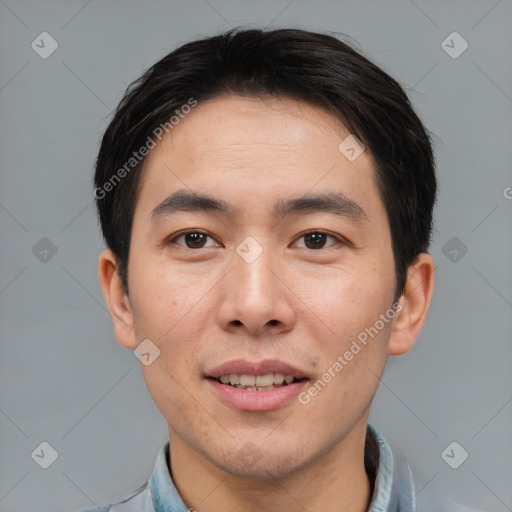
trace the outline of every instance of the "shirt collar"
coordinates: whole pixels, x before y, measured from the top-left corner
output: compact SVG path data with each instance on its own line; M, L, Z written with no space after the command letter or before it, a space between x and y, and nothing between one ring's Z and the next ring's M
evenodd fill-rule
M393 484L393 455L390 446L382 434L374 427L368 423L365 447L365 464L366 470L369 475L374 475L374 488L368 512L386 512L389 508Z
M365 468L371 480L374 479L372 496L367 512L384 512L391 510L390 505L394 502L393 489L393 479L394 467L393 456L390 446L382 434L372 425L368 424L365 446ZM155 512L188 512L189 510L183 501L172 480L167 462L169 455L169 440L162 447L158 453L153 473L149 480L149 484Z

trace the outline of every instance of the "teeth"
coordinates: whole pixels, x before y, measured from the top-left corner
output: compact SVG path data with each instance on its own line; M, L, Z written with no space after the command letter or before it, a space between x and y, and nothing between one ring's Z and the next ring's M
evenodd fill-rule
M240 377L240 384L243 386L254 386L256 382L256 377L253 375L248 375L242 374Z
M279 373L275 373L273 378L274 384L279 385L283 384L285 377L283 374Z
M257 376L255 382L258 387L270 386L274 384L273 374L268 374L261 376Z
M260 389L273 389L273 386L279 386L285 383L288 384L293 383L294 377L289 375L285 375L280 373L269 373L269 374L254 376L255 375L237 374L222 375L219 380L224 384L229 384L233 386L247 387L256 389L256 387Z

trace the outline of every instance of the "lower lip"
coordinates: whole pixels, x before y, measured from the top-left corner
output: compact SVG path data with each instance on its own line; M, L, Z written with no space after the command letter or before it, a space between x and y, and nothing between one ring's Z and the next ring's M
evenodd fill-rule
M307 384L308 380L296 382L270 390L256 391L250 391L237 388L219 382L213 379L206 379L209 384L220 399L229 405L241 410L250 411L268 411L277 409L284 406L299 395L301 391Z

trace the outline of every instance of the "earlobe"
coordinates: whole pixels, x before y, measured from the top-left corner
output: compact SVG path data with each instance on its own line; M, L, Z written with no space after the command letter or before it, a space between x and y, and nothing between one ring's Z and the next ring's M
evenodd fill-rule
M121 345L130 349L135 349L137 346L136 336L134 331L133 314L128 296L127 296L118 272L117 261L114 254L108 249L106 249L100 254L98 268L98 276L114 326L114 331L116 338Z
M424 324L430 304L434 288L434 271L435 267L433 259L431 255L427 253L421 253L414 264L409 267L407 281L404 292L399 301L400 309L394 320L389 343L388 350L388 355L402 355L412 348Z

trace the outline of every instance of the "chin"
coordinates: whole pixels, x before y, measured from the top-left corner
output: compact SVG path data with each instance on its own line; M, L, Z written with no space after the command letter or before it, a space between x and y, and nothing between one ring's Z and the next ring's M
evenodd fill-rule
M281 479L301 471L308 464L309 458L299 458L302 454L296 448L292 449L287 453L281 450L277 453L274 447L268 446L267 449L259 449L254 444L247 442L237 451L232 455L226 455L219 457L214 457L210 454L205 454L211 463L223 471L233 476L263 481Z

